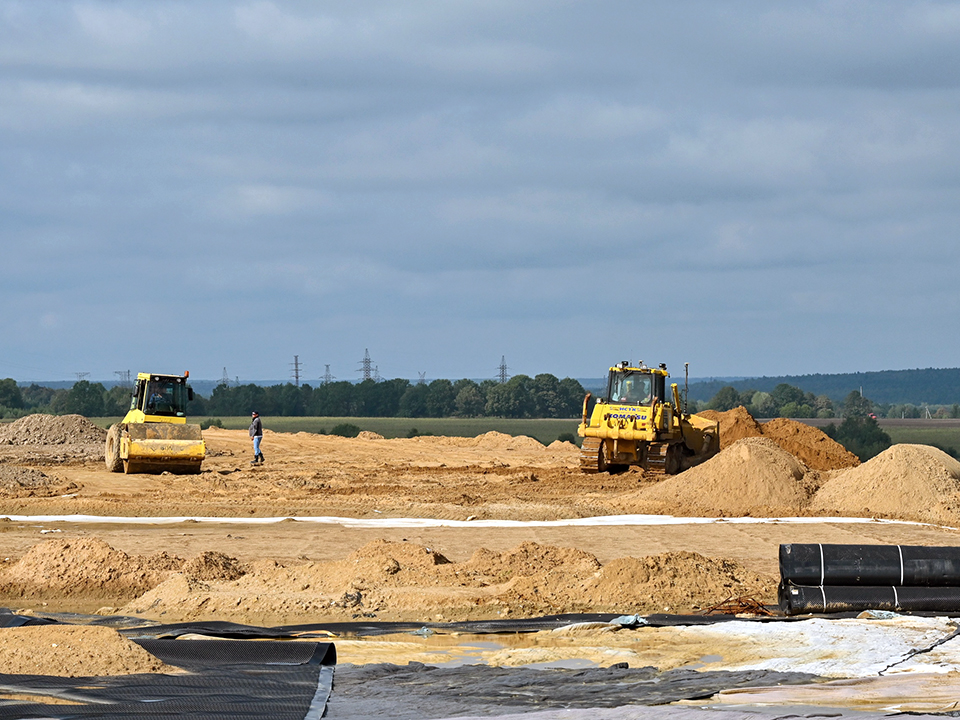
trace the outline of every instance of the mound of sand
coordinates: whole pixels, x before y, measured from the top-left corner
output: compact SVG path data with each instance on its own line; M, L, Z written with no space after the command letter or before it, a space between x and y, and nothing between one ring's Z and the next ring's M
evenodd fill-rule
M453 619L476 619L569 612L650 612L669 607L679 612L705 607L739 595L749 595L768 602L774 599L776 579L752 573L733 562L711 559L691 552L669 553L649 558L624 558L602 565L595 556L578 550L528 542L504 553L481 549L465 562L453 562L431 549L419 544L378 540L366 545L343 560L286 567L272 561L253 563L247 574L234 581L197 582L178 573L123 608L120 612L184 620L225 616L260 620L304 618Z
M134 597L163 581L172 571L181 567L183 560L161 553L151 556L131 556L110 546L97 538L52 539L32 547L20 560L0 571L0 596L28 596L55 591L62 595L109 598L120 597Z
M483 548L478 549L463 566L464 571L478 577L500 581L516 577L534 577L543 576L557 570L568 572L575 576L588 575L600 569L601 565L594 555L575 549L541 545L531 542L525 542L507 552L493 552Z
M400 444L413 443L421 444L430 447L448 447L466 449L476 449L483 452L497 452L510 451L522 453L541 454L553 454L547 452L548 448L534 438L527 436L514 436L496 431L490 431L474 437L427 435L417 436L413 438L397 438L392 441Z
M236 559L217 551L206 551L183 563L179 569L181 573L193 579L203 581L231 581L239 578L246 573L246 567Z
M817 428L791 419L777 418L762 424L763 436L774 440L780 447L796 456L809 468L822 471L854 467L861 463L856 456Z
M752 437L761 437L763 433L761 426L743 406L740 406L725 412L719 412L712 410L706 410L697 413L698 415L720 423L720 432L721 450L726 448L742 439Z
M67 482L56 476L50 476L37 469L16 466L0 465L0 497L14 498L35 497L48 497L66 494L78 488L75 483Z
M826 514L886 517L956 525L960 520L960 462L935 447L898 443L860 466L849 470L828 481L816 494L811 503L811 509Z
M167 665L111 628L98 626L46 625L3 629L0 633L0 655L3 659L3 672L11 674L32 674L71 677L121 675L143 673L166 673L179 672L178 668Z
M745 438L762 437L770 438L786 451L796 456L810 469L823 471L854 467L859 464L858 458L817 428L791 419L779 418L761 424L742 406L721 413L710 409L697 414L720 423L721 451Z
M771 439L759 437L740 440L705 463L639 491L635 498L646 510L665 514L703 516L737 516L795 514L805 505L809 494L804 481L807 469L795 456L784 450Z
M748 570L735 561L709 558L695 552L682 551L641 558L620 558L605 565L591 590L591 599L599 604L605 598L624 597L626 593L642 593L651 604L662 603L671 607L706 607L707 603L716 604L730 598L744 595L760 599L771 597L775 589L773 579Z
M374 432L370 431L361 431L357 436L358 439L371 440L383 440L384 436Z
M115 549L100 539L87 537L50 540L36 545L17 561L0 570L0 596L10 598L42 596L54 592L62 596L81 598L87 600L128 601L155 587L175 573L181 573L192 581L200 582L237 580L247 569L235 559L218 552L204 552L187 561L161 552L150 556L131 555Z
M15 445L49 445L74 444L103 445L107 432L93 424L81 415L67 415L59 416L40 414L34 414L19 419L5 426L0 426L0 443Z

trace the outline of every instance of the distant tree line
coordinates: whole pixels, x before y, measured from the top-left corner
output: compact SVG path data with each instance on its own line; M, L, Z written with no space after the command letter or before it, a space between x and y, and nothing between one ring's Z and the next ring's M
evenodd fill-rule
M740 380L718 381L713 380L691 382L689 389L689 399L705 403L727 385L741 392L751 388L755 391L764 391L770 393L780 384L801 387L817 396L827 395L836 403L842 403L848 392L855 389L882 405L904 405L910 403L917 406L951 406L960 396L960 368L929 368L923 369L837 374L813 374L807 375L752 378Z
M8 378L0 380L0 418L21 417L31 413L64 414L78 414L90 417L124 415L129 409L131 389L115 386L108 390L102 384L81 380L68 389L54 389L34 384L21 389L13 379Z
M705 404L705 408L724 412L739 406L745 407L754 417L771 418L779 417L798 418L831 418L836 416L834 402L825 395L817 396L785 383L780 383L769 392L747 389L739 391L732 386L723 387Z
M836 403L825 394L817 395L786 383L780 383L769 392L749 388L740 390L731 385L723 386L707 403L698 403L699 409L714 409L722 412L743 405L754 417L767 418L783 417L792 418L831 418L839 416L838 408L843 408L849 399L849 394L842 404ZM878 417L895 418L919 418L929 416L933 418L960 418L960 404L932 406L918 406L911 404L884 404L868 400L869 412ZM860 391L850 391L860 397Z
M534 377L515 375L506 382L438 379L428 383L412 383L404 378L378 382L371 380L354 383L343 381L316 386L287 384L264 387L251 384L236 386L218 385L208 399L198 400L192 414L223 415L242 415L254 410L264 415L287 416L376 417L472 417L491 416L513 418L579 417L585 391L577 380L570 378L559 379L550 374L539 374Z
M236 386L218 385L208 399L197 395L187 408L190 416L212 415L231 416L246 415L255 410L264 415L287 416L380 417L472 417L491 416L511 418L559 418L579 416L585 391L577 380L569 378L559 379L550 373L533 376L515 375L506 382L438 379L428 383L415 383L402 379L354 383L343 381L318 386L285 384L266 387L250 384ZM20 388L13 379L0 380L0 417L20 417L31 413L80 414L88 417L123 416L129 408L131 389L119 386L106 389L102 384L81 380L68 389L53 389L36 385Z

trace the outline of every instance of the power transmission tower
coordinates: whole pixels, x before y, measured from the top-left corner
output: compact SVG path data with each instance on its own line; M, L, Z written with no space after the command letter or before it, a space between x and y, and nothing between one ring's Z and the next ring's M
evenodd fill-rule
M498 373L497 378L499 383L503 383L507 382L508 378L510 377L507 371L508 368L505 362L505 356L502 356L500 365L498 367Z
M374 373L378 375L378 371L373 365L368 349L365 349L365 354L363 359L360 363L361 369L360 367L361 380L367 380L374 379Z
M294 379L294 383L296 387L300 387L300 378L301 364L299 361L299 356L294 354L294 361L295 362L291 363L292 369L292 374Z
M82 381L89 377L90 373L88 372L78 372L74 373L77 378L77 382Z
M425 382L426 371L422 372L418 372L419 378L418 383L416 384L421 385L427 384Z
M222 376L219 382L219 384L224 386L229 387L231 381L230 380L226 367L223 367L223 371Z
M325 372L321 379L322 380L322 384L326 385L331 383L335 378L331 373L329 364L325 364Z
M131 370L122 370L120 371L114 371L114 374L118 376L118 384L122 387L128 388L132 386L131 377Z

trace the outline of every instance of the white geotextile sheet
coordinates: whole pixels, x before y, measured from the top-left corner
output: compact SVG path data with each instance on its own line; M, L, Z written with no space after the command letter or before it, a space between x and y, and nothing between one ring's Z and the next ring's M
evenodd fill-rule
M496 716L496 720L783 720L788 717L797 720L805 718L828 718L832 720L883 720L890 717L885 713L849 713L832 709L827 716L823 711L808 714L803 708L775 709L752 708L743 710L669 706L621 706L614 708L589 708L535 711L524 713L512 713ZM446 720L490 720L490 715L480 716L459 716ZM915 715L910 720L943 720L943 716Z
M703 664L701 670L737 670L758 669L810 673L824 677L853 678L910 673L948 673L960 667L960 637L949 640L927 652L916 653L948 637L957 627L957 621L941 617L896 616L890 619L833 619L817 618L800 621L765 622L733 621L704 626L682 626L671 628L680 646L692 638L715 649L716 661ZM642 644L643 628L638 633L638 642Z
M960 673L953 672L946 674L912 673L878 677L848 679L808 685L735 689L723 691L714 699L724 704L755 705L843 707L848 709L893 712L946 712L960 709Z
M15 522L50 523L56 522L122 524L170 524L186 522L253 524L271 524L288 521L340 525L353 528L489 527L504 527L633 526L711 524L882 524L939 527L935 525L910 521L839 517L795 517L773 518L739 517L734 518L678 517L667 515L615 515L542 521L519 521L494 519L458 520L427 518L394 518L390 517L356 518L329 516L234 517L188 516L104 516L73 514L69 515L0 515L0 519L8 519Z

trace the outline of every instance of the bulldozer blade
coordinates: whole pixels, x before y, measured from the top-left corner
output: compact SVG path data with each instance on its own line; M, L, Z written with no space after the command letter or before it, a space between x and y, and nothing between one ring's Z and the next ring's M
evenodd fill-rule
M189 424L157 423L129 423L122 439L121 455L124 460L124 469L126 473L151 472L197 473L205 456L205 445L199 425Z

